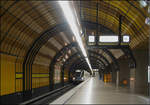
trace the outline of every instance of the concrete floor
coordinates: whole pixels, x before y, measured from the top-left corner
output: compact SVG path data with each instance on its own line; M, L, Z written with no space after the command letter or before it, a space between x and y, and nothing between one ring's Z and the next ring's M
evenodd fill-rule
M94 77L93 77L80 88L79 91L78 91L64 104L150 104L149 98L146 98L129 92L128 89L120 88L116 89L116 87L111 84L107 83L108 84L101 82L103 81L99 80L98 76Z

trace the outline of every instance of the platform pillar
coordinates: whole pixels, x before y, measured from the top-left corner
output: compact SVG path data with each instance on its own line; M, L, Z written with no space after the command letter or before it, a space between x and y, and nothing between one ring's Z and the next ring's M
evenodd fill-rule
M116 74L116 86L118 89L119 85L119 73L121 72L117 71Z
M136 70L137 69L134 68L130 69L130 89L133 93L135 90L135 80Z

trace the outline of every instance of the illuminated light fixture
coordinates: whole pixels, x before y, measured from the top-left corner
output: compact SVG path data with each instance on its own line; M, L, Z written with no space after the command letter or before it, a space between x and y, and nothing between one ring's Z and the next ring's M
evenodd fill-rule
M93 69L93 71L98 72L100 70L98 69Z
M146 7L147 5L147 0L140 0L139 2L141 6L142 7Z
M65 46L67 46L67 43L65 43Z
M123 42L125 43L129 43L130 41L130 36L128 35L124 35L122 39Z
M65 78L64 76L64 80L67 80L66 76Z
M73 37L72 39L74 43L75 39L75 38Z
M73 2L71 1L58 1L59 4L62 9L62 10L67 21L72 31L79 46L85 58L86 57L88 59L87 56L87 54L82 41L81 36L81 27L78 19L77 14L74 7L73 6ZM89 61L90 60L86 60L92 73L93 73L91 66L89 62Z
M68 59L68 55L66 53L65 58Z
M81 70L77 70L74 72L81 72Z
M133 81L136 79L132 77L131 76L130 80Z
M91 35L93 36L89 36L88 38L88 42L95 42L95 36Z
M93 75L93 71L90 63L88 58L85 58L87 63L89 66L89 67L92 72Z
M67 60L63 59L64 62Z
M69 50L68 53L71 54L71 50Z
M145 24L150 25L150 18L148 16L145 20Z
M94 35L94 32L92 32L92 35Z
M106 43L110 43L119 42L119 40L118 36L113 36L109 35L111 36L99 36L99 42Z

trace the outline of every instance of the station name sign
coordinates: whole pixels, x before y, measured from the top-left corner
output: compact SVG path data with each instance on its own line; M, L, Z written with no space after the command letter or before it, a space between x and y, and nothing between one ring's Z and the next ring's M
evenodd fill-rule
M104 42L108 43L112 43L119 42L119 37L117 36L99 36L99 42L106 43Z
M98 44L101 45L117 45L119 42L119 36L117 35L101 35L98 37L97 37L94 35L89 35L88 38L88 45L95 45L96 43L96 38L100 38L98 40ZM121 44L129 44L130 42L130 36L128 35L122 35L121 38Z

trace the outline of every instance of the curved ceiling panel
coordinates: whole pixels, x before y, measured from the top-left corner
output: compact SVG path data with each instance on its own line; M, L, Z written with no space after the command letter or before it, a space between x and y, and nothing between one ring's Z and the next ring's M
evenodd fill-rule
M130 43L131 48L134 48L141 43L142 43L147 40L148 40L149 34L148 30L149 28L145 23L145 18L148 16L147 9L142 8L140 7L138 2L136 1L131 1L133 2L127 1L111 1L106 0L102 1L84 1L78 2L78 7L80 8L81 20L95 22L97 22L96 19L98 19L98 22L98 23L103 25L109 28L115 32L117 34L118 34L119 20L119 16L121 15L123 16L122 23L122 35L124 34L128 34L130 35L132 39L131 44ZM98 10L98 17L97 14L97 8ZM98 4L98 9L97 6L97 2Z
M24 58L29 50L33 45L34 42L45 32L49 29L56 27L54 26L67 22L64 18L63 14L56 1L51 1L6 1L2 0L0 5L1 7L1 11L0 15L1 21L0 26L1 24L1 34L0 43L1 47L0 52L3 53L12 54ZM141 8L138 2L134 1L110 1L106 0L100 1L94 1L75 1L77 5L79 11L81 22L89 22L101 25L105 27L116 34L118 34L119 24L119 16L121 15L123 16L122 21L122 34L129 34L132 39L130 45L131 48L135 48L141 46L147 46L148 39L149 35L149 27L145 23L145 17L149 16L145 8ZM48 65L57 53L65 46L71 43L73 35L67 28L64 32L57 33L54 37L50 38L40 49L38 53L35 58L34 64L39 64L48 66ZM103 55L111 64L112 60L111 57L107 54L101 50L95 52L97 52ZM122 55L121 51L110 50L113 55L118 58ZM72 50L72 54L78 51L74 47ZM86 28L88 33L94 30L92 29ZM98 2L98 8L96 7ZM98 12L98 17L97 15ZM95 31L96 33L96 28Z

